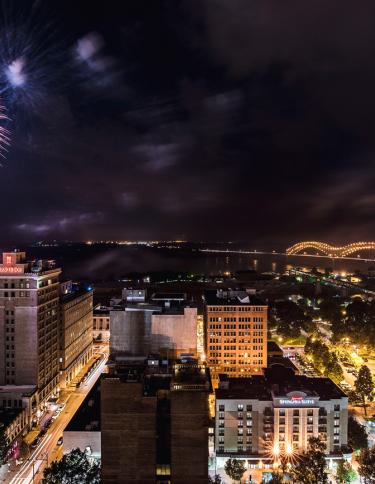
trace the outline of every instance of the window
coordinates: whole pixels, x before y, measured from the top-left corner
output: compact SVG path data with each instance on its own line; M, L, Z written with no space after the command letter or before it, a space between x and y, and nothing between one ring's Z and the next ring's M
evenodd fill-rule
M219 407L219 411L224 411L225 409L225 405L220 404Z
M241 411L242 412L244 407L243 404L238 404L238 411L240 412Z
M252 405L247 405L246 408L247 411L250 412L252 411Z
M338 404L334 405L334 411L340 411L340 406L341 405Z
M299 410L298 409L294 409L293 411L293 415L294 417L297 416L298 418L299 414Z

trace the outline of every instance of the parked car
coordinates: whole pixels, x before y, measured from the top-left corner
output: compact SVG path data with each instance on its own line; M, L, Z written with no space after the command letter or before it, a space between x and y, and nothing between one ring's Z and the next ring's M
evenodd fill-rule
M57 442L58 447L59 446L63 444L63 436L60 436Z

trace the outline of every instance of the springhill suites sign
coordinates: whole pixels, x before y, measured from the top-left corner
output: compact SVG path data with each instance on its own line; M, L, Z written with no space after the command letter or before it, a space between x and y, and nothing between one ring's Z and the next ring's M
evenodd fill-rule
M279 404L285 406L302 406L315 405L315 400L311 399L297 398L293 398L291 399L279 399Z

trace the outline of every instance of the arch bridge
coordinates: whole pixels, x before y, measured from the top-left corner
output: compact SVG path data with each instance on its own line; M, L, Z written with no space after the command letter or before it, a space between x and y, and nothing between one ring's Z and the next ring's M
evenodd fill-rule
M299 254L311 249L330 257L345 257L358 252L365 250L375 250L375 241L371 242L357 242L342 246L333 246L329 244L323 242L317 241L302 241L304 242L299 242L288 248L286 252L289 255Z

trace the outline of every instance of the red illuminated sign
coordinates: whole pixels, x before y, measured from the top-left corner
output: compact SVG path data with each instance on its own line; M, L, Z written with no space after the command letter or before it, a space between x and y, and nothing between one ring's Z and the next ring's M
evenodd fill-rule
M12 264L12 257L11 255L7 255L6 257L6 261L5 262L7 266L13 265Z
M19 274L23 273L23 267L11 266L10 267L6 266L0 266L0 274Z

